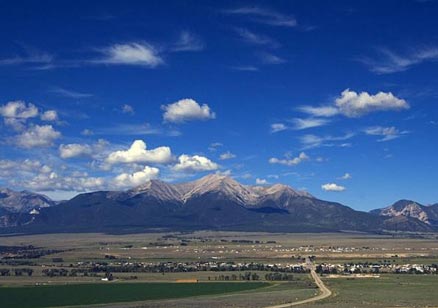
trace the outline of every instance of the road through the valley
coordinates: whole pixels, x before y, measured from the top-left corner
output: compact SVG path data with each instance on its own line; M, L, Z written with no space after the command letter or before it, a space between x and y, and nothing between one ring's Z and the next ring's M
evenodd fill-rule
M296 306L310 303L324 299L332 295L332 294L331 290L327 288L318 275L315 270L313 262L308 258L306 260L307 266L310 270L311 275L314 280L320 291L320 294L315 296L314 297L299 301L295 302L288 303L270 306L264 308L284 308Z

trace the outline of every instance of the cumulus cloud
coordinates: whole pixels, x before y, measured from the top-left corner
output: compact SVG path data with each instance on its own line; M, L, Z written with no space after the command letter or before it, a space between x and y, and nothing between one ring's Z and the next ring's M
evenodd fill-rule
M96 143L91 145L87 144L61 144L59 147L59 153L61 158L66 159L77 157L88 156L95 156L101 153L105 149L109 142L103 139L99 139Z
M347 189L343 186L333 183L328 183L321 186L321 187L324 191L335 192L341 192L346 190Z
M274 123L272 124L271 125L271 133L274 133L286 130L289 128L284 124L282 123Z
M268 184L268 181L266 179L262 179L258 178L256 180L256 185L264 185Z
M125 163L157 163L162 164L169 163L173 159L171 151L169 147L164 146L149 150L148 150L145 142L141 140L135 140L132 144L128 150L121 150L110 153L106 159L106 162L110 164Z
M92 154L93 152L91 147L87 144L61 144L59 147L59 151L60 157L65 159L82 156L88 156Z
M183 99L174 103L161 106L164 111L163 118L166 122L180 123L195 120L207 120L215 118L215 113L211 111L210 107L206 104L203 104L202 106L192 99Z
M197 172L217 170L220 166L209 159L203 156L195 155L192 156L184 154L178 157L178 162L172 169L179 172L186 172L190 173Z
M274 157L269 159L269 163L272 164L280 164L290 166L294 166L299 164L305 161L310 159L308 155L307 155L303 152L301 152L297 157L291 158L279 159Z
M383 137L377 141L382 142L393 140L398 138L405 134L410 133L407 131L401 131L398 129L394 127L390 127L374 126L375 127L370 127L364 130L367 135L379 136Z
M23 101L11 101L4 105L0 106L0 115L4 117L5 118L10 118L25 119L32 118L38 116L39 112L37 107L34 105L30 103L27 104Z
M237 156L229 151L226 152L220 155L220 160L226 160L231 159L236 157Z
M43 112L40 116L41 120L46 121L57 121L58 119L58 115L56 111L54 110L50 110Z
M145 166L143 170L132 173L123 173L114 178L113 185L118 188L129 188L143 184L148 181L159 176L159 169L154 167Z
M336 98L332 106L322 106L318 107L306 106L301 106L299 110L310 115L318 117L329 117L341 114L347 117L353 118L357 118L373 112L384 111L399 111L411 108L406 101L395 96L390 92L379 92L373 95L366 92L357 92L347 89L342 92L340 96Z
M37 160L27 159L22 160L16 160L18 161L10 160L0 160L0 177L7 179L12 177L16 178L18 174L27 174L36 172L39 173L47 173L52 171L51 167L42 163L41 161Z
M47 147L52 146L55 140L61 137L61 133L55 130L52 125L35 125L30 127L26 130L16 137L16 142L18 146L25 148L43 147Z
M41 173L37 175L32 179L19 182L18 183L23 186L29 189L37 191L74 191L81 192L88 191L99 190L104 188L106 184L104 178L98 177L67 175L61 175L55 172L48 173Z
M123 65L142 66L152 68L156 67L165 63L159 54L156 48L149 44L142 42L133 42L125 44L115 44L106 48L99 50L102 54L102 58L93 61L91 62L99 64L116 65Z
M410 108L408 104L405 100L397 98L390 92L379 92L375 95L371 95L366 92L357 93L357 92L346 89L341 94L341 96L336 99L335 103L341 113L348 117L359 117L372 112L379 111L397 111Z
M0 105L0 116L2 116L6 125L12 128L17 131L24 131L26 128L26 124L29 119L39 116L42 121L54 121L58 120L58 113L54 110L48 110L41 113L39 109L33 104L19 100L17 101L11 101L4 105Z
M63 164L57 164L57 161L48 156L48 161L31 159L17 160L0 160L0 181L2 181L11 187L16 187L22 189L26 189L34 191L59 191L80 192L107 189L106 179L101 177L90 176L87 172L80 169L80 166L75 166L74 170L69 169L69 167Z

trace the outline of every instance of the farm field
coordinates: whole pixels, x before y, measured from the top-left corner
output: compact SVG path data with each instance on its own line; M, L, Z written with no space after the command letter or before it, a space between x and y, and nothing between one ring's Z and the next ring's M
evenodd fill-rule
M4 307L13 308L21 308L25 307L32 308L98 304L109 303L164 299L186 297L244 291L268 286L270 284L261 282L245 283L215 283L176 283L172 284L168 283L147 283L125 284L87 284L43 286L5 287L0 288L0 301Z

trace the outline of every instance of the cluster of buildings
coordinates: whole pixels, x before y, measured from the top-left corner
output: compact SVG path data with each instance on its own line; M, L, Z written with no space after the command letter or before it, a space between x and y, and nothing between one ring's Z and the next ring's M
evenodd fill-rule
M145 262L115 261L109 262L78 262L77 267L88 268L90 272L144 272L155 273L178 272L187 272L210 271L214 272L231 271L267 271L274 272L297 273L304 273L310 271L302 264L276 264L256 263L252 262L248 263L223 262L215 261L178 262L159 262L155 263Z
M323 274L343 274L347 275L352 274L370 274L385 273L408 274L437 274L438 264L402 264L402 265L390 263L366 263L355 263L335 264L323 263L316 266L316 272Z

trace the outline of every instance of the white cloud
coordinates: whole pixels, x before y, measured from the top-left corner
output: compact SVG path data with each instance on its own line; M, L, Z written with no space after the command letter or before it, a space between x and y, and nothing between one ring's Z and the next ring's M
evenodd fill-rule
M282 123L274 123L272 124L271 125L271 132L274 133L286 130L289 128L284 124Z
M65 159L84 156L89 156L96 157L103 152L109 143L103 139L99 139L97 142L91 145L87 144L65 144L67 145L61 144L59 147L59 153L61 158Z
M59 147L59 153L61 158L65 159L82 156L87 156L92 155L93 151L90 145L86 144L61 144Z
M338 143L338 141L344 141L349 139L353 137L355 135L352 133L348 133L342 136L318 136L310 134L305 135L300 138L300 141L303 146L303 149L308 149L320 147L324 146L325 147L332 147L334 146L345 147L349 145L345 143Z
M304 119L300 118L295 118L290 121L294 124L293 129L297 130L301 130L316 127L327 125L330 121L326 119L316 118L308 118Z
M408 131L401 131L394 127L390 127L374 126L375 127L370 127L364 130L367 135L379 136L383 137L377 141L382 142L388 141L399 138L403 135L408 133Z
M265 8L258 7L254 6L248 7L242 7L223 11L226 13L234 15L241 15L248 16L252 21L273 26L289 27L293 27L297 26L297 22L295 18L291 16L285 15L276 11Z
M37 191L78 191L76 192L91 191L104 189L105 185L105 180L100 177L78 177L65 175L61 175L55 172L49 173L41 173L29 180L22 181L20 184L29 189Z
M397 111L410 108L408 104L405 100L397 98L390 92L379 92L375 95L371 95L366 92L357 93L357 92L346 89L341 94L335 101L336 106L338 107L341 113L348 117L359 117L372 112L379 111Z
M199 105L195 100L191 99L183 99L174 103L162 106L162 108L165 112L164 111L163 117L165 121L170 122L179 123L194 120L206 120L215 118L215 113L211 111L209 106L207 104Z
M21 56L17 56L9 58L0 59L0 65L19 65L26 64L33 65L33 68L38 69L48 69L53 67L53 60L54 60L53 56L47 53L33 49L27 48L24 51L25 55Z
M231 159L236 157L237 156L229 151L226 152L220 155L220 160L226 160Z
M107 126L96 131L96 134L106 134L127 135L155 135L164 134L164 132L160 129L153 127L148 123L141 124L121 124L117 125ZM174 133L178 133L178 131L172 131L167 133L167 135L172 136L177 135Z
M172 169L176 171L188 172L189 173L193 172L197 172L217 170L220 166L209 159L205 157L197 155L190 156L190 155L183 154L178 157L178 162Z
M331 106L321 106L317 107L307 106L302 106L297 109L300 111L309 114L316 117L331 117L336 115L339 114L339 110L335 107Z
M96 63L107 64L122 65L126 65L143 66L153 68L158 66L164 64L164 60L160 56L157 50L151 45L146 43L132 42L133 43L121 44L116 44L99 51L103 54L103 57L91 62Z
M47 147L52 146L54 141L61 137L61 133L55 130L52 125L34 125L29 128L25 131L16 137L16 141L18 146L26 148L41 147Z
M81 135L87 136L91 136L95 134L94 133L92 130L89 129L85 129L81 131Z
M169 147L164 146L149 150L148 150L145 142L141 140L135 140L132 144L128 150L121 150L110 153L106 159L106 162L110 164L125 163L159 163L161 164L168 163L173 160L171 150Z
M341 192L346 190L347 189L343 186L333 183L328 183L321 186L321 187L324 191L335 192Z
M19 132L25 130L26 126L26 119L18 118L4 118L4 121L5 125L10 127L16 131Z
M249 65L244 66L246 65L242 66L232 66L231 69L239 71L254 72L260 71L259 70L259 68L255 66Z
M58 115L56 111L54 110L48 110L44 112L43 112L40 117L42 121L57 121L58 119Z
M24 160L16 160L18 161L10 160L0 160L0 177L3 177L5 179L16 178L20 174L27 174L35 172L42 173L46 173L52 169L38 160L26 159Z
M6 104L1 106L0 107L0 115L6 118L26 119L31 118L38 116L39 110L38 112L38 108L34 105L30 103L27 104L23 101L11 101Z
M113 185L118 188L129 188L143 184L148 181L159 176L159 169L154 167L145 166L143 170L132 173L133 174L127 173L123 173L114 178Z
M209 151L213 152L217 151L218 148L223 146L223 144L219 142L213 142L215 143L211 143L208 148Z
M89 176L87 172L78 170L70 171L66 165L52 165L42 161L36 160L27 159L23 160L0 160L0 180L12 187L17 187L34 191L62 191L81 192L85 191L106 189L106 183L105 178Z
M270 158L269 161L270 164L280 164L290 166L294 166L299 164L307 160L309 160L309 157L303 152L301 152L298 157L292 158L281 159L275 158Z
M347 89L342 92L340 96L336 98L333 106L322 106L320 107L304 106L299 107L299 110L310 115L320 117L329 117L341 114L347 117L354 118L360 117L373 112L384 111L399 111L411 108L406 101L395 96L390 92L379 92L373 95L366 92L360 92L360 93Z
M338 179L347 180L352 178L351 174L349 173L345 173L344 175L338 178Z
M55 87L49 90L50 93L58 94L57 95L69 98L77 99L84 98L88 98L93 96L93 94L88 93L84 93L58 87Z
M258 54L260 59L264 64L281 64L287 62L286 60L278 56L271 53L266 52L262 52Z
M278 47L278 43L276 42L272 39L266 36L258 34L243 28L237 28L235 29L238 35L245 41L252 44L259 45L268 45L271 47Z
M398 54L390 50L382 48L378 50L379 52L379 56L375 58L363 57L358 60L363 63L369 67L370 71L379 74L387 74L399 72L407 70L413 66L426 62L438 60L438 48L434 47L435 48L415 48L415 50L409 53L402 54Z
M204 45L202 41L196 36L194 34L187 31L182 31L178 40L174 45L172 49L172 51L177 52L196 51L200 51L204 49Z
M268 184L268 181L265 179L256 178L256 185L264 185Z
M125 104L121 107L121 109L122 113L129 114L133 115L135 112L134 113L134 109L131 105Z

